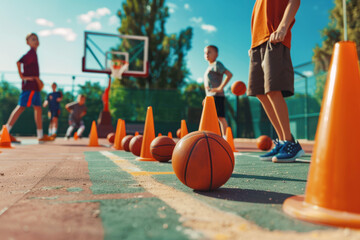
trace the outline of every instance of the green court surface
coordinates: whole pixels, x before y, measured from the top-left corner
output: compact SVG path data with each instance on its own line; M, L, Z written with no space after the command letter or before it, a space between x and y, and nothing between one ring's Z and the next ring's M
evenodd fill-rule
M121 160L118 160L107 156L101 152L86 152L85 157L88 163L90 179L93 184L91 188L93 194L138 193L145 193L146 191L136 180L134 176L149 173L153 179L160 183L174 188L196 199L222 211L232 213L252 222L264 229L271 230L306 232L331 228L304 222L291 218L284 214L281 208L284 200L293 195L304 194L309 164L300 160L309 160L310 156L306 156L295 163L281 164L260 161L257 156L261 153L243 152L235 155L236 162L232 176L226 184L217 190L209 192L195 191L182 184L172 172L171 162L166 163L137 161L135 156L130 153L119 151L107 152ZM100 214L105 232L105 239L171 239L191 239L201 237L201 234L183 226L181 216L172 208L156 196L151 197L108 200L101 200ZM115 163L123 160L137 167L132 167L131 171L125 171Z

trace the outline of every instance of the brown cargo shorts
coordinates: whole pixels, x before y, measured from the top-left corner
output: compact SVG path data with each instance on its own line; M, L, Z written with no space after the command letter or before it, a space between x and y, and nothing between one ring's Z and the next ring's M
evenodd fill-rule
M252 96L266 94L272 91L281 91L284 97L288 97L294 95L294 72L290 54L290 49L280 43L273 44L268 41L257 47L251 49L250 58L249 80L248 84L247 95Z

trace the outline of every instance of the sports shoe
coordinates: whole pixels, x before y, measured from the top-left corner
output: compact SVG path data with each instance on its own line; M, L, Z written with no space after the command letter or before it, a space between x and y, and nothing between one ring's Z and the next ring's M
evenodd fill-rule
M49 137L52 137L54 140L57 136L56 132L55 134L53 134Z
M302 149L300 144L297 142L285 141L283 146L278 154L272 158L272 162L277 163L282 163L295 162L296 158L303 156L305 153Z
M273 157L279 153L281 148L282 148L284 144L283 142L278 140L279 139L277 139L273 141L275 145L275 147L269 152L263 155L259 156L260 160L265 161L271 161Z
M54 139L54 138L45 134L44 136L43 134L43 137L37 140L40 142L51 141L55 140Z

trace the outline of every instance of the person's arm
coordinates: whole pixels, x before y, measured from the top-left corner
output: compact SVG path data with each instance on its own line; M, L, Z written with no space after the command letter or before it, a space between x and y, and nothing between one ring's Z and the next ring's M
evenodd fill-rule
M233 75L232 74L229 70L225 70L224 75L225 73L226 77L222 82L219 87L211 89L210 91L213 92L222 92L227 83L229 82Z
M81 114L80 116L81 118L85 116L87 112L86 113L86 108Z
M45 100L43 104L43 107L47 107L48 105L48 100Z
M286 35L289 27L293 21L298 10L300 5L300 0L289 0L288 4L286 8L281 21L277 29L270 36L270 37L269 41L272 43L276 43L284 41Z
M65 109L70 113L71 113L72 109L70 108L71 104L72 103L69 103L65 105Z
M39 77L34 77L35 80L39 88L39 92L40 91L43 89L44 85L44 84L40 79Z
M21 79L24 79L24 77L21 71L21 65L22 63L18 61L17 64L18 72Z
M63 95L61 91L60 93L60 97L56 99L58 100L55 101L60 102L61 102L63 98Z

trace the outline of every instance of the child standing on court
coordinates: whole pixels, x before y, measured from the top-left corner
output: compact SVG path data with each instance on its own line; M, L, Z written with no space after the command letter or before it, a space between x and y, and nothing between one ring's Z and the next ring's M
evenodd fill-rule
M248 90L247 94L250 96L256 96L260 101L278 136L278 139L274 141L275 146L271 151L264 155L260 156L261 160L277 162L293 162L298 157L302 156L304 153L300 145L293 137L290 130L290 124L288 110L284 97L288 97L294 95L294 72L290 55L291 39L291 29L295 21L295 16L300 4L300 0L256 0L253 11L251 28L252 36L252 43L249 52L250 64Z
M215 103L218 117L221 127L222 135L224 136L228 124L225 118L225 101L224 88L229 81L232 77L232 73L227 69L225 67L220 61L217 61L218 53L219 51L217 47L213 45L210 45L204 48L204 57L206 61L208 61L209 65L204 75L204 84L206 96L213 96ZM223 80L224 73L227 77Z
M43 107L49 106L48 112L48 116L50 120L49 128L48 129L48 133L51 137L55 138L57 135L58 123L58 119L60 115L60 103L62 99L63 96L61 91L57 91L57 85L54 81L51 86L53 91L47 95L47 99L43 102Z
M70 113L69 118L69 126L66 133L65 138L69 139L72 133L75 128L78 128L77 133L78 137L81 138L85 128L84 121L83 123L82 117L86 115L86 111L87 109L85 105L85 103L86 97L81 94L77 96L77 101L70 103L66 104L65 109Z
M26 41L30 48L30 50L17 62L17 66L19 75L22 80L22 91L19 99L18 104L12 112L10 116L6 125L9 132L10 132L13 126L26 107L30 107L33 106L34 110L34 116L36 124L37 130L37 137L39 141L50 141L54 139L46 135L43 135L42 122L42 113L40 92L43 87L43 83L39 77L39 68L37 54L36 52L39 45L38 37L35 33L31 33L26 36ZM21 65L23 68L22 70Z

